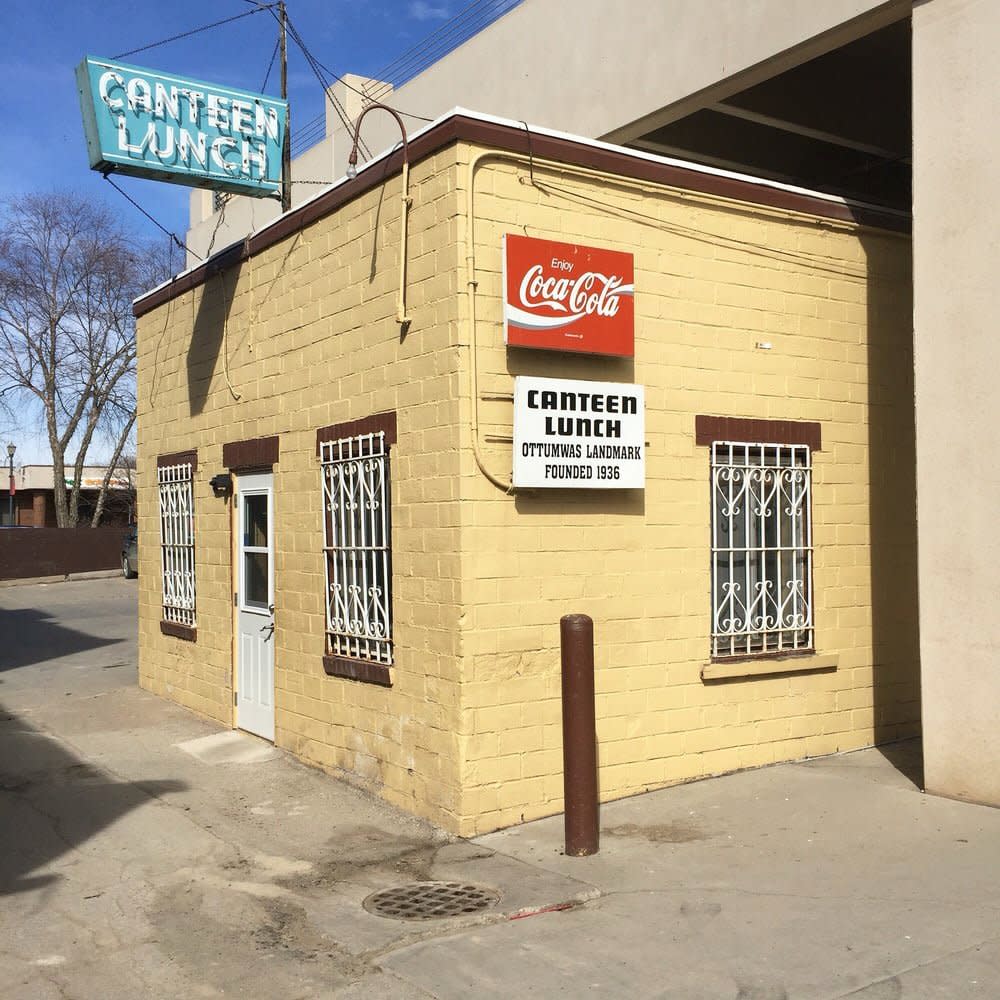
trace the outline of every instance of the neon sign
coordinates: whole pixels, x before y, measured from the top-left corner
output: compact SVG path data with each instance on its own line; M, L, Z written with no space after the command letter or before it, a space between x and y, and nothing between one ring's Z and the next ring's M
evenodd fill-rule
M111 171L181 184L262 197L278 196L281 184L281 152L287 121L287 103L261 94L237 90L88 56L78 67L76 73L91 168L105 173Z

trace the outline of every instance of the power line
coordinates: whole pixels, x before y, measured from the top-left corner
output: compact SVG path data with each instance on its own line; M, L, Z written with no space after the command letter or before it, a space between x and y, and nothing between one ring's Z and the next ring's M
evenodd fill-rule
M288 25L297 43L309 62L314 65L314 71L326 87L326 85L317 70L322 70L332 78L331 83L340 82L348 89L368 101L373 101L372 95L366 91L357 88L346 81L342 75L338 74L320 61L312 52L308 50L301 36L294 27L289 17ZM427 117L403 111L397 108L393 108L399 115L427 122L434 120Z
M399 86L416 76L434 62L446 55L520 4L521 0L475 0L449 21L381 69L375 76L390 86Z
M260 88L260 92L264 93L280 47L280 38L276 41L263 82Z
M293 37L320 83L326 95L333 105L346 129L350 132L352 125L346 110L336 97L330 91L330 86L339 79L332 71L322 65L307 47L301 35L286 14L288 27ZM329 85L322 74L321 69L334 77ZM365 146L366 155L371 155Z
M392 73L396 70L398 66L410 60L416 55L432 45L439 35L452 33L453 27L466 18L476 8L481 6L484 0L474 0L453 17L389 62L374 75L377 79L388 82Z
M345 128L348 132L352 132L352 125L346 111L332 92L321 71L321 66L309 50L301 36L291 20L286 14L287 29L302 52L310 68L320 83L325 95L332 105ZM371 152L363 141L359 139L359 145L367 158L371 157ZM280 23L277 15L271 10L272 16Z
M198 34L205 31L242 19L265 10L269 10L271 5L259 6L243 13L208 24L140 47L111 57L116 60Z
M316 60L319 66L333 78L333 82L340 82L348 89L368 101L376 101L378 98L367 91L356 87L347 82L343 76L337 74L328 67ZM401 116L427 122L434 120L428 117L419 115L401 110L397 108L392 108Z
M179 248L191 254L199 260L204 261L204 258L194 251L178 238L176 234L168 230L120 187L111 179L110 172L103 173L104 179L143 215L171 240Z
M404 52L372 76L380 86L359 90L317 59L317 64L338 82L370 102L378 102L395 87L401 86L431 64L446 55L520 4L523 0L474 0L449 21ZM305 122L292 136L300 152L325 136L325 115L319 115ZM394 108L403 117L428 122L434 119Z

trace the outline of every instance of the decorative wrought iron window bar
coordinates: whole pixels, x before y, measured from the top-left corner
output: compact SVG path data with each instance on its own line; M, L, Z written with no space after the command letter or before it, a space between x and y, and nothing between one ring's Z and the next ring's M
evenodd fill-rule
M157 468L159 496L161 539L161 568L163 603L163 620L194 628L196 603L193 486L193 471L191 463L185 463Z
M811 508L811 455L808 446L733 442L714 442L711 452L712 515L712 625L711 652L713 657L772 655L813 649L814 642L813 601L813 554Z
M393 662L391 607L391 527L389 458L385 432L380 431L321 443L325 534L326 612L327 653L389 665Z

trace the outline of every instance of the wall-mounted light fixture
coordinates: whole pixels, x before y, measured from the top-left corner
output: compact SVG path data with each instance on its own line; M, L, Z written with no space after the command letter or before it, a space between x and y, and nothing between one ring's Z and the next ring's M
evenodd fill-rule
M220 498L227 497L232 493L233 482L231 474L225 473L214 476L210 481L210 485L215 496Z

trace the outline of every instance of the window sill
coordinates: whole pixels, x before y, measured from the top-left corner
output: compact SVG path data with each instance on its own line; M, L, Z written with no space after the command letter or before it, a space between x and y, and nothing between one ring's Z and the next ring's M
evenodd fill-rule
M724 660L709 662L702 667L701 676L703 681L749 678L754 677L836 670L840 657L836 654L806 654L778 658L774 657L749 658L741 660Z
M329 676L344 678L385 687L392 687L390 669L387 665L373 662L353 659L329 654L324 654L323 659L324 672Z
M160 630L162 634L188 641L195 642L197 639L197 629L193 627L167 621L161 620L160 625Z

